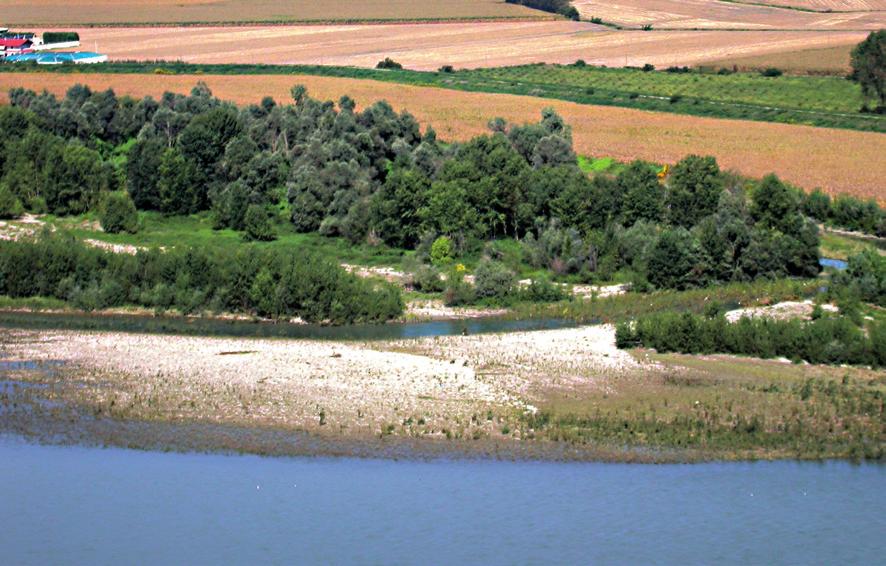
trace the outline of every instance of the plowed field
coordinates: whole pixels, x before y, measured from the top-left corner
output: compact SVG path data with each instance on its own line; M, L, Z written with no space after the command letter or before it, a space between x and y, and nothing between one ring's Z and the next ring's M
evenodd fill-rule
M552 106L572 125L576 148L579 153L625 160L640 158L661 162L673 162L690 153L715 155L723 167L756 177L774 171L786 179L807 189L819 186L832 193L849 193L886 202L886 159L886 136L881 134L778 124L711 119L617 108L592 106L520 96L462 92L424 87L413 87L374 81L306 76L212 76L29 74L0 74L0 98L12 87L21 86L37 90L46 89L60 95L77 82L88 84L96 89L113 88L119 94L159 96L164 90L188 92L198 80L205 80L217 96L240 103L258 102L265 94L286 101L292 84L301 83L316 97L334 99L348 93L363 105L385 98L399 109L409 110L424 124L432 123L442 139L463 140L484 132L489 118L498 116L517 122L536 121L543 107Z

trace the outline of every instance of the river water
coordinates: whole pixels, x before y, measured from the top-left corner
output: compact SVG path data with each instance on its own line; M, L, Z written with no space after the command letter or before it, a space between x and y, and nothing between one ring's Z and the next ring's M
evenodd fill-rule
M0 560L5 564L186 564L353 564L459 563L486 564L670 563L675 564L876 564L886 557L886 467L873 464L774 462L671 465L582 464L464 460L415 461L269 458L32 445L13 437L0 437Z
M6 311L0 313L0 331L4 327L36 329L49 329L111 331L209 336L266 337L324 340L391 340L426 337L558 329L576 326L576 322L565 319L551 318L515 319L493 316L453 320L380 324L360 324L339 326L261 322L194 317L129 315L124 314L40 313Z

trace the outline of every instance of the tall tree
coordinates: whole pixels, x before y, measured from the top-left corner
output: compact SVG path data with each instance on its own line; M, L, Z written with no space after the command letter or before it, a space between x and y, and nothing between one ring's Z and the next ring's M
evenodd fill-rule
M872 33L854 48L851 55L852 78L860 84L863 93L866 98L875 97L878 101L878 109L886 108L886 30L882 29Z

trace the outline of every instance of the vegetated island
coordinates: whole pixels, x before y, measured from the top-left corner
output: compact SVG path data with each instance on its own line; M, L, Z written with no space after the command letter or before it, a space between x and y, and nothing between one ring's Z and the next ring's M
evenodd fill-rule
M636 161L614 173L586 171L572 148L569 125L551 110L536 125L490 121L490 133L461 144L445 143L409 115L380 102L358 112L352 100L321 102L296 85L289 105L271 100L241 108L222 102L199 84L191 94L136 100L75 86L64 99L18 89L0 115L4 133L0 203L7 240L0 243L0 291L9 307L27 306L29 301L89 310L131 306L190 314L220 312L331 324L386 321L400 317L408 298L436 299L450 306L509 307L519 314L621 323L530 332L353 342L192 336L29 328L4 314L2 348L4 430L41 438L182 449L229 449L272 454L462 454L646 461L677 461L716 458L883 458L886 264L876 247L864 243L843 274L821 277L819 223L882 234L885 214L875 202L803 192L771 176L754 181L720 170L715 159L691 155L670 168ZM395 259L410 276L400 284L345 271L342 253ZM729 321L722 313L744 307L748 317L777 316L786 300L792 322ZM625 286L606 298L598 291L611 283ZM588 298L574 296L580 285L593 287Z

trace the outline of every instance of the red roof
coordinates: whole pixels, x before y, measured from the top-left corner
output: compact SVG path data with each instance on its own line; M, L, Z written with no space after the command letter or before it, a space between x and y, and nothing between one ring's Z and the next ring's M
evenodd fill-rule
M0 38L0 46L8 48L19 48L31 44L31 40L27 39L20 39Z

